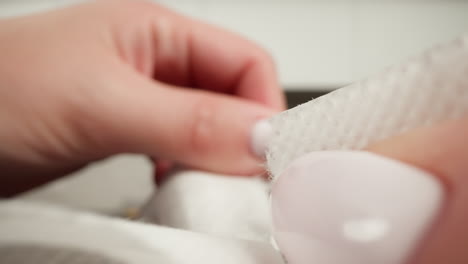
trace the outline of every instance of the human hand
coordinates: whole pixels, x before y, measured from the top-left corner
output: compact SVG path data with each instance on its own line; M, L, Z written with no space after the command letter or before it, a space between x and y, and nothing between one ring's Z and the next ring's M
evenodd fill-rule
M284 108L284 100L278 84L272 60L262 49L241 37L198 21L181 16L160 6L140 1L99 1L46 13L0 21L0 140L0 195L10 195L27 189L79 168L90 162L123 152L140 153L159 159L169 160L192 167L221 173L252 174L261 172L260 159L251 148L251 130L256 122Z

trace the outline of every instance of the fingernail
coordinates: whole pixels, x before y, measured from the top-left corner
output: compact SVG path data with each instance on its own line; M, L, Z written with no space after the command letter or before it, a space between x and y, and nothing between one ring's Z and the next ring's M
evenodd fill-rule
M268 145L268 144L273 134L273 129L271 125L269 124L267 120L260 120L255 123L252 129L251 142L251 148L253 153L260 158L264 159Z
M403 264L411 254L436 217L444 198L444 190L436 177L422 170L394 160L366 152L336 151L311 153L295 160L277 180L272 188L272 209L274 225L274 235L280 249L290 264L318 263L323 264Z

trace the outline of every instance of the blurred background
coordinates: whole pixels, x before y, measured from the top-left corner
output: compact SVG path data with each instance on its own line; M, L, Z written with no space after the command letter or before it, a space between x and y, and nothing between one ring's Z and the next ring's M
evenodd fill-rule
M370 75L438 43L449 40L464 32L468 32L468 1L457 0L295 0L161 0L156 1L188 15L208 21L239 33L259 43L271 52L277 63L282 85L287 95L291 107ZM138 204L145 200L152 191L152 169L149 162L143 157L131 155L123 155L89 167L75 175L24 195L24 199L38 199L55 202L59 201L71 206L113 214ZM55 8L81 2L76 0L0 0L0 17L16 16Z

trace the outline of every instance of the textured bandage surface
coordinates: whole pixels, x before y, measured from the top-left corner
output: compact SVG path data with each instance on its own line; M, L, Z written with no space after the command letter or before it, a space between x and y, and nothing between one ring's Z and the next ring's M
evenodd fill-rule
M361 149L373 142L390 137L417 127L428 126L435 123L452 119L456 119L468 114L468 34L450 43L438 46L420 56L413 58L399 66L392 67L380 74L338 90L275 116L268 121L273 125L274 132L268 146L267 157L267 166L273 179L281 174L291 161L300 156L312 151L331 150Z

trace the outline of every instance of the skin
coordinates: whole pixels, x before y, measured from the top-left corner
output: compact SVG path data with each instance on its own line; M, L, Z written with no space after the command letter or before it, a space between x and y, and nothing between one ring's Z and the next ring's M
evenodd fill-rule
M256 121L284 109L284 100L279 88L273 63L269 55L256 45L236 35L198 21L181 16L160 6L140 1L99 1L61 10L26 17L0 21L0 131L0 196L10 196L56 178L92 162L119 153L141 153L152 157L162 173L176 163L205 170L231 174L247 175L261 172L260 159L253 154L249 146L251 128ZM447 197L443 211L411 260L411 264L468 264L467 242L468 162L468 119L462 119L415 130L371 145L367 150L404 162L428 171L446 186Z
M177 14L158 5L141 1L98 1L65 9L31 16L0 21L0 49L2 56L0 63L0 155L0 195L9 196L56 178L92 162L119 153L141 153L152 157L165 168L174 163L205 170L229 174L248 175L261 172L261 158L254 155L250 148L250 132L255 122L284 109L284 99L278 84L273 61L265 51L251 42L237 35L215 27Z
M368 148L372 152L408 163L427 171L439 179L446 189L446 199L444 207L437 220L417 251L408 263L414 264L438 264L442 263L459 264L468 263L468 252L466 248L468 240L468 230L465 225L468 221L468 211L466 206L468 201L468 142L465 138L468 134L468 119L446 122L432 127L422 128L376 143Z

